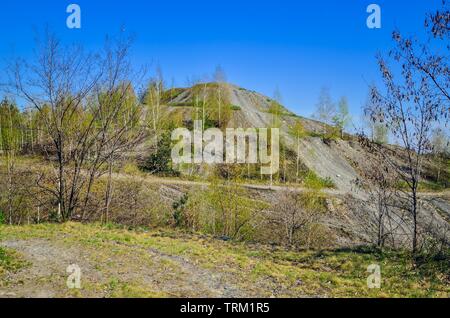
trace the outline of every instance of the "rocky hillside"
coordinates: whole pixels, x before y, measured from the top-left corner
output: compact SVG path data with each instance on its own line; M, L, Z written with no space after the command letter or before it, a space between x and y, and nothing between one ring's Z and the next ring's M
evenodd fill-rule
M354 136L348 135L344 139L339 138L329 141L324 139L323 134L327 126L317 121L297 116L281 105L280 119L282 141L292 152L297 153L297 147L296 140L290 132L290 128L294 125L295 121L300 121L307 132L307 136L301 139L301 144L299 148L301 163L321 178L332 180L336 188L329 203L329 209L335 212L329 215L326 222L329 227L334 228L341 246L366 240L363 228L368 221L368 215L373 212L367 203L367 194L356 187L355 182L362 178L361 173L370 154L361 147ZM244 128L253 127L257 128L270 127L273 119L270 108L274 101L270 98L259 93L229 84L201 84L192 88L176 89L170 97L165 100L171 111L181 113L185 121L192 121L195 108L193 102L201 89L214 90L221 89L226 92L233 109L232 115L226 127L233 128ZM432 224L449 232L450 201L448 192L424 194L421 217L424 224ZM405 236L409 229L403 226L398 226L399 239ZM432 167L430 162L429 166L424 176L431 176ZM275 190L274 196L270 201L276 200L277 194Z
M359 177L354 167L354 163L362 161L366 155L356 142L352 141L337 140L327 144L320 135L327 126L317 121L297 116L281 105L281 128L282 140L293 152L297 152L296 140L289 132L289 127L293 126L296 120L300 120L309 136L301 139L300 154L301 162L308 168L324 179L328 178L332 180L338 189L345 191L351 191L353 182ZM272 115L268 112L273 100L259 93L228 84L221 84L223 90L225 90L230 102L233 106L233 115L227 126L231 128L262 128L271 126ZM187 88L185 89L178 89L172 98L168 98L166 102L173 112L182 112L186 120L192 119L192 112L195 88ZM218 89L214 86L207 89Z

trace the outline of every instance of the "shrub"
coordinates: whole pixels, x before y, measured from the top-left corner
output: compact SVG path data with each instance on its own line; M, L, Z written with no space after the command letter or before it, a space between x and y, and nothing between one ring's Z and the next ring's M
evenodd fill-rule
M195 231L199 231L219 237L240 240L249 240L253 239L255 233L258 214L265 204L249 198L247 191L243 188L223 182L213 181L206 191L192 191L187 201L180 210L180 205L176 205L176 220L181 220L184 226Z
M327 127L326 133L322 136L322 139L325 144L330 145L331 143L331 142L339 140L341 136L341 131L336 127Z
M174 202L172 206L174 210L173 214L174 222L176 227L179 227L185 224L186 224L186 220L184 219L185 215L184 212L186 208L186 204L187 204L189 199L189 195L188 194L184 194L179 200Z
M172 145L171 136L170 132L167 132L162 135L158 141L158 146L155 152L149 156L145 162L141 167L144 171L156 174L169 175L178 175L178 172L172 168L172 162L171 157Z
M312 189L319 190L323 188L334 188L336 187L333 181L329 177L325 178L326 179L320 177L315 173L313 171L309 171L306 176L304 180L304 184L306 188Z
M124 173L129 175L138 176L141 172L138 166L134 163L126 163L122 169Z
M267 213L266 221L267 225L265 229L273 239L279 239L276 243L280 243L290 247L304 247L309 248L318 246L322 247L329 244L330 231L320 223L323 214L327 211L326 204L326 197L319 192L314 190L299 193L294 191L285 192Z

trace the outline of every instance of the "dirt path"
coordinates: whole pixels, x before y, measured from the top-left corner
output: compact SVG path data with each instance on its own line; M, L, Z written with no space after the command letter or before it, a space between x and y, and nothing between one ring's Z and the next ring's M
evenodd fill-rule
M51 241L40 239L22 240L1 242L0 246L17 251L30 265L16 273L8 275L0 286L0 297L36 298L81 296L90 297L133 296L133 289L138 289L141 296L145 291L150 296L189 297L223 297L232 298L246 296L235 286L229 283L222 273L216 273L201 268L187 259L163 253L156 249L147 249L119 244L108 251L104 250L87 249L73 245L69 246ZM80 267L82 274L81 280L82 290L70 290L67 286L67 279L70 274L65 271L70 264L75 264Z
M143 177L137 176L132 176L124 174L118 173L114 173L114 179L137 179L143 182L147 182L153 184L165 185L186 186L192 186L207 187L212 184L209 182L195 181L175 179L152 176ZM254 184L248 183L240 183L235 185L249 189L265 191L273 191L277 192L288 191L303 192L308 189L297 186L293 186L285 185L282 186L274 185ZM323 189L323 192L331 195L335 195L346 194L347 192L334 189Z
M83 267L86 272L90 274L93 269L81 251L73 248L63 248L45 240L27 240L25 241L9 241L0 243L1 246L17 251L30 265L18 272L13 274L9 274L6 278L6 287L0 287L0 296L4 296L34 298L40 298L57 297L66 287L64 285L67 279L66 269L70 265L76 263Z

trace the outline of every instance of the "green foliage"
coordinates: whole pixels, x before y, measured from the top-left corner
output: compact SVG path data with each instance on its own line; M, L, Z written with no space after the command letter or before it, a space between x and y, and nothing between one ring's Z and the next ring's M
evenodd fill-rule
M324 143L328 144L329 145L332 141L336 141L340 139L338 138L341 138L341 130L337 127L332 126L328 126L326 129L326 132L321 136Z
M325 188L336 188L336 187L333 181L329 178L324 179L318 176L317 175L317 174L312 171L308 171L308 172L304 180L304 186L310 189L319 190Z
M162 94L162 103L168 104L169 103L174 99L175 99L186 90L182 88L170 88L172 89L165 90Z
M121 171L123 171L123 173L130 175L137 176L142 173L138 165L133 162L128 162L122 167Z
M172 166L171 155L172 147L171 134L170 132L166 132L159 137L157 150L154 153L150 155L142 166L142 168L144 171L156 174L169 175L178 175L178 172L174 170Z
M339 100L337 115L333 116L332 120L336 127L339 131L341 139L343 136L343 132L344 130L350 122L351 121L351 117L349 112L349 108L348 101L346 97L342 97L340 101Z
M28 265L28 263L24 261L14 252L0 247L0 277L6 272L15 272L24 267Z
M205 192L192 191L189 195L188 199L184 198L174 206L175 210L174 216L177 223L187 228L220 237L241 240L248 240L253 237L255 229L253 222L257 216L257 211L263 208L263 203L249 198L246 188L241 187L217 180L214 180Z
M447 183L443 182L438 182L431 180L424 180L419 182L418 190L422 192L433 191L438 191L436 192L442 191L447 189L448 187ZM405 181L401 180L397 182L396 187L397 189L401 190L405 190L409 189L409 187Z
M268 112L269 113L272 115L272 124L271 122L272 128L275 128L280 127L281 123L280 120L281 116L284 112L284 110L283 106L276 101L272 101L269 107Z
M0 104L0 149L2 150L7 154L14 154L19 148L20 143L22 119L21 114L17 106L13 103L5 99Z
M184 219L184 212L189 199L189 195L188 194L184 194L181 198L173 203L172 207L174 211L173 214L174 222L176 227L180 227L187 222Z
M383 123L374 123L373 126L373 141L379 144L387 144L389 140L388 136L389 130L387 126Z
M294 125L290 127L290 133L296 138L300 139L304 138L308 135L304 126L300 120L296 120Z
M225 128L232 116L233 106L230 102L229 92L223 84L217 83L204 83L202 84L198 84L191 88L191 92L192 94L191 99L185 102L175 103L171 103L170 106L188 107L192 107L192 120L203 120L206 129L211 127L220 128Z
M6 222L4 212L0 209L0 225L5 224L5 220Z

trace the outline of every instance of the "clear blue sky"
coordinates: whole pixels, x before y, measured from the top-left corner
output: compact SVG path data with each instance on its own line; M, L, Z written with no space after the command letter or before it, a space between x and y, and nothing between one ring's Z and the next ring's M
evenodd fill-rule
M212 73L216 65L220 64L225 69L229 81L239 85L271 96L278 85L285 105L298 114L309 116L313 111L321 86L328 86L336 99L343 95L348 96L352 111L357 116L361 105L366 99L368 85L379 78L374 56L379 51L386 51L392 44L390 37L392 30L397 27L405 33L414 33L422 31L425 14L439 6L440 0L359 0L285 1L281 0L177 1L130 0L126 1L98 0L42 0L38 1L8 0L2 2L0 14L0 64L12 54L28 57L32 52L34 44L34 29L42 29L47 23L65 42L80 42L92 49L100 47L106 34L118 33L122 25L137 36L133 51L133 59L136 65L156 63L160 65L167 80L174 79L178 86L184 85L187 77ZM382 30L371 30L366 27L366 7L373 2L382 7ZM80 4L82 11L82 30L68 30L65 23L67 17L66 8L71 3Z

